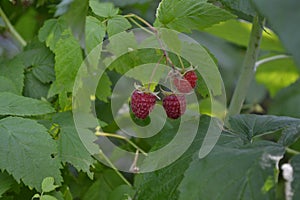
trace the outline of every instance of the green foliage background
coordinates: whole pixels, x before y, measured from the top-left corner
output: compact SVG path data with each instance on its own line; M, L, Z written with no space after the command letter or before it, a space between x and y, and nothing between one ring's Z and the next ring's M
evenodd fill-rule
M285 163L290 163L294 172L291 187L294 200L300 199L300 88L300 54L298 50L300 43L300 27L296 25L300 20L300 3L296 0L161 0L113 0L109 1L87 0L18 0L12 1L2 0L0 4L0 182L0 199L13 200L37 198L42 199L71 199L105 200L138 199L156 200L219 199L230 200L237 199L262 200L285 199L286 189L281 167ZM155 172L140 174L121 173L100 163L87 151L76 132L72 114L72 92L76 75L80 66L89 52L104 40L122 32L121 37L115 37L108 48L110 52L118 56L125 49L137 49L138 45L133 35L122 31L138 27L137 22L144 26L143 18L155 27L163 27L188 34L202 45L216 63L224 81L228 105L231 100L248 46L252 23L252 19L256 16L265 17L265 23L258 60L284 55L282 59L275 59L257 66L254 77L247 91L241 114L230 117L217 144L209 155L202 159L198 157L198 151L204 139L209 123L213 118L210 113L209 92L204 82L200 79L196 92L200 100L200 121L196 138L186 152L172 164ZM156 63L162 52L147 50L128 53L112 64L102 77L98 85L95 104L100 124L105 132L115 134L119 129L114 120L111 111L111 100L112 90L117 81L124 73L138 65L152 62ZM176 132L179 121L167 120L164 128L155 136L145 139L132 138L131 141L147 151L152 151L161 147L168 143ZM133 150L127 141L117 141L118 145L127 150ZM166 35L165 42L172 41L172 35ZM170 55L176 65L180 63L174 55ZM215 68L205 70L213 75ZM218 87L213 78L211 87ZM197 55L201 59L206 59L205 54Z

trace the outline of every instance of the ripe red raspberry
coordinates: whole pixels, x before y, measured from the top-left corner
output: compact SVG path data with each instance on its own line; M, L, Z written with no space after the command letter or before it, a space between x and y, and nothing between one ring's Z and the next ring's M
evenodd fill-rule
M134 114L137 118L144 119L148 116L153 109L155 105L156 100L156 96L155 95L151 93L147 93L139 90L136 90L132 93L131 98L131 108Z
M175 77L173 81L178 91L182 93L188 93L190 92L195 88L198 78L195 72L193 71L189 71L185 73L183 77Z
M184 95L176 94L172 94L167 96L163 99L163 106L165 110L168 117L174 119L176 119L180 117L185 112L186 108L186 99Z

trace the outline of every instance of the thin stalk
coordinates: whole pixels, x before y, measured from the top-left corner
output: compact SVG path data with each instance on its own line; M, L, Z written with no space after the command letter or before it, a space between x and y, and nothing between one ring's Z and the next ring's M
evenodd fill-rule
M108 133L104 133L104 132L97 131L95 134L96 136L100 136L111 137L121 139L126 141L127 142L142 153L143 155L147 156L148 154L134 143L132 141L125 137L120 135Z
M287 55L278 55L270 57L257 61L255 65L255 72L257 68L258 67L263 64L269 62L280 59L289 58L291 57Z
M153 80L155 74L158 67L161 62L161 61L164 56L162 55L156 64L153 70L149 80L148 88L150 91L150 86Z
M132 187L131 183L123 176L115 166L104 153L100 150L99 154L100 152L100 154L104 159L117 174L128 186Z
M243 104L250 84L254 76L255 71L255 65L258 55L260 47L260 42L262 37L263 25L260 23L262 22L259 16L255 16L253 20L253 23L249 42L245 57L243 63L241 72L232 98L230 104L228 112L226 116L226 118L225 122L228 123L228 120L230 116L235 115L240 113Z
M295 150L288 147L286 147L286 152L291 154L294 155L299 155L300 153L300 152Z
M135 20L132 18L130 18L128 19L140 28L146 32L150 34L152 34L154 33L150 31L141 25Z
M21 45L22 47L26 46L26 42L22 37L15 29L12 25L7 17L3 11L1 7L0 8L0 15L9 31L13 36Z
M180 56L177 54L177 56L180 62L182 69L183 70L185 70L185 68L182 60Z

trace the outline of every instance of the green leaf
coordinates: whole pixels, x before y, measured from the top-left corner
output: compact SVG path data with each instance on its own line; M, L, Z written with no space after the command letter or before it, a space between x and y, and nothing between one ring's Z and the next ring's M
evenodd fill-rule
M291 127L296 127L300 125L300 119L293 118L289 117L281 117L266 115L265 115L243 114L245 115L236 115L229 118L230 129L234 132L240 135L241 138L248 142L251 142L254 137L274 132L281 129L287 129ZM285 132L282 133L285 134Z
M56 44L59 40L61 38L62 34L67 28L67 23L61 18L57 18L59 19L50 19L46 21L45 22L43 26L43 27L40 28L38 35L38 37L41 42L46 42L46 45L53 51Z
M179 193L177 187L184 177L183 174L185 170L189 167L189 164L192 160L192 155L199 150L204 136L208 128L210 122L210 118L205 115L201 116L199 125L198 132L193 142L186 152L176 161L170 165L154 172L148 173L139 174L135 176L135 185L137 188L137 195L139 200L169 200L178 199ZM164 131L162 136L156 140L156 145L151 149L158 149L162 146L166 145L169 141L172 136L177 129L176 126L172 128L168 128ZM186 130L187 134L190 130ZM166 158L159 158L162 159L168 159ZM153 163L154 166L157 163Z
M55 112L55 111L48 102L43 101L30 98L16 95L12 93L5 92L1 92L0 95L0 115L8 115L27 116L42 115Z
M273 30L278 34L283 44L286 48L293 56L297 65L300 71L300 53L299 51L300 39L299 35L300 31L300 26L295 26L300 20L300 12L297 11L300 6L300 1L296 0L287 0L283 1L279 0L263 0L265 1L257 0L253 0L253 2L256 6L262 15L264 15L267 19L268 23Z
M114 35L124 31L132 27L128 20L124 17L120 15L117 15L113 17L109 19L108 18L107 27L107 32L109 37L113 36Z
M293 168L293 179L292 184L293 198L291 199L296 200L300 198L300 155L299 155L292 157L292 158L290 162Z
M35 11L32 7L28 9L27 8L25 13L24 11L20 17L19 16L17 21L14 25L15 28L18 33L26 40L31 40L34 36L37 30L38 30L39 24L38 25L39 21L35 19L39 18L39 14L36 9Z
M86 39L86 48L88 53L98 45L101 44L105 35L105 32L106 28L104 24L96 18L91 16L87 16L86 19L85 35Z
M80 138L75 127L73 119L71 112L63 112L55 115L52 120L55 123L59 125L60 129L58 143L59 152L59 156L62 162L71 164L79 171L81 170L86 173L92 178L94 174L90 171L90 167L93 165L94 161L90 154L85 147Z
M252 25L252 24L246 21L239 20L233 19L234 20L230 20L223 22L219 23L205 29L204 28L204 32L206 32L218 37L222 38L230 42L247 47L249 41ZM262 35L261 46L260 44L261 49L265 50L269 50L281 52L284 52L285 50L280 41L277 35L271 30L265 27L265 30Z
M252 6L252 1L246 0L220 0L224 5L230 8L239 12L242 12L247 15L254 16L255 16L256 12L256 11L253 5Z
M108 73L103 73L99 81L99 83L97 87L96 93L96 97L100 100L106 102L108 102L108 97L110 97L112 93L111 88L112 83L109 78L107 74Z
M190 32L195 29L196 30L201 30L208 27L221 22L234 18L235 16L226 11L206 2L206 0L191 0L187 1L177 0L162 0L157 10L156 16L157 18L155 22L155 26L161 26L176 30L180 32Z
M78 70L83 61L82 52L80 46L76 40L69 31L63 32L62 38L58 41L54 50L55 56L55 72L56 78L55 82L51 86L47 97L51 97L57 94L63 94L68 92L72 92L73 88L74 81Z
M55 181L53 177L46 177L42 182L42 191L45 192L50 192L54 190L56 190L54 189L60 186L54 184Z
M104 172L100 174L100 175L97 179L90 187L85 194L82 199L85 200L97 200L108 199L110 194L113 190L113 189L122 184L123 184L123 180L112 170L105 170Z
M17 92L17 94L21 94L23 89L24 81L24 67L20 59L14 59L10 60L0 61L0 74L6 78L6 80L9 79L13 82L13 84L12 88L16 88ZM4 85L0 85L1 90L5 90L2 88L6 87L4 88L8 87Z
M47 132L47 129L33 120L16 117L8 117L0 120L0 132L1 136L0 147L0 169L5 170L14 177L16 181L20 182L21 179L27 186L35 188L39 191L41 191L41 184L44 178L49 176L54 177L57 184L60 184L62 180L60 173L60 160L56 157L52 157L56 152L56 145L54 141Z
M38 99L45 98L47 98L48 91L50 87L50 84L45 84L43 83L34 76L32 71L25 74L24 87L24 96L25 96Z
M285 59L281 59L270 62L265 63L261 65L257 68L256 74L255 74L257 82L263 84L269 90L271 97L274 97L277 92L295 82L299 77L299 73L296 66L295 66L294 62L291 58L287 58Z
M0 76L0 92L8 92L16 94L19 94L19 92L17 88L16 87L16 86L12 80L3 76Z
M256 143L244 146L236 147L229 145L217 145L209 155L202 159L198 159L198 155L196 153L193 161L185 172L183 181L179 184L180 195L179 200L190 199L196 200L205 199L207 200L214 199L234 200L241 199L258 200L275 199L275 194L274 187L269 188L271 180L271 186L274 186L277 179L278 169L278 162L283 157L284 151L283 147L274 143L265 141L261 141Z
M94 13L99 16L102 17L107 18L116 16L118 14L119 10L118 8L115 8L113 4L108 2L101 3L97 0L90 0L89 3L89 5Z
M82 47L85 47L85 22L86 16L88 9L88 0L73 0L71 4L68 9L68 11L64 14L64 18L70 27L74 36L80 43Z
M134 191L133 188L127 185L121 185L117 187L110 193L108 200L119 200L130 199L127 197L131 197L131 199L134 195Z
M40 199L41 200L57 200L57 198L53 196L49 195L42 195Z
M4 172L0 172L0 199L4 193L11 188L11 187L15 182L13 178L6 173Z
M55 80L54 65L54 54L42 43L36 40L35 40L28 45L27 45L23 52L19 55L20 58L26 67L32 70L33 74L37 79L43 83L48 83Z
M298 79L298 81L291 85L279 91L275 96L269 107L268 113L270 114L279 115L284 115L293 117L300 118L300 108L298 105L300 101L300 89L299 91L300 85L300 79Z

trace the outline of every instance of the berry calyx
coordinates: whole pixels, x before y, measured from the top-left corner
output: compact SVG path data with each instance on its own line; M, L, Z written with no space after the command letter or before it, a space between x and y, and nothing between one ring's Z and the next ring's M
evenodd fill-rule
M180 94L174 94L173 92L173 94L165 96L163 100L163 106L168 117L174 119L176 119L180 117L185 112L186 108L186 99L184 95Z
M147 92L136 89L134 91L131 96L131 100L130 104L132 111L137 118L144 119L148 116L153 109L155 105L156 101L156 96L150 92Z
M188 71L182 76L178 76L174 77L173 81L175 86L176 86L177 90L182 93L188 93L192 91L196 86L198 78L195 72L193 71Z

